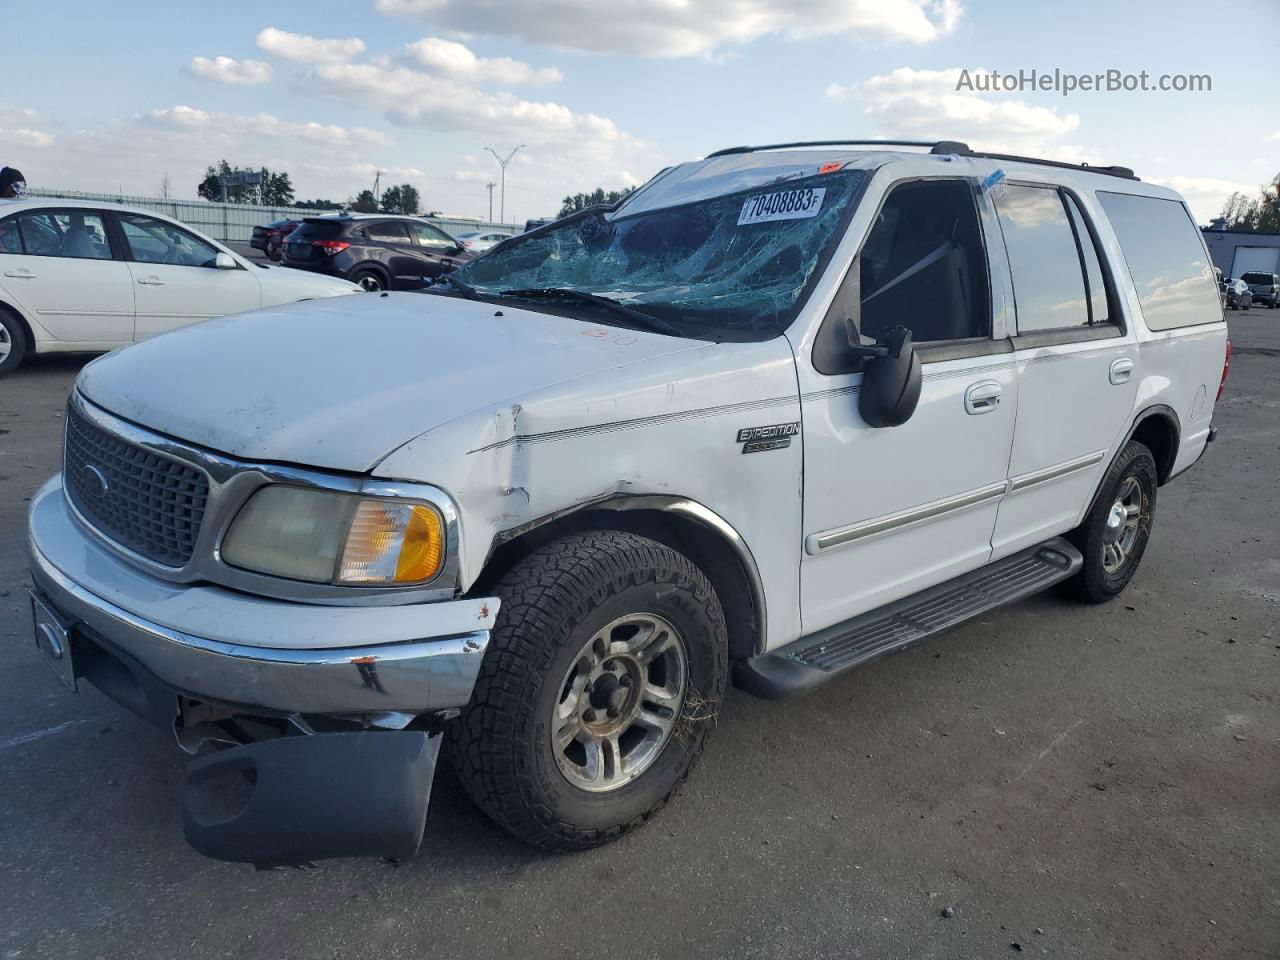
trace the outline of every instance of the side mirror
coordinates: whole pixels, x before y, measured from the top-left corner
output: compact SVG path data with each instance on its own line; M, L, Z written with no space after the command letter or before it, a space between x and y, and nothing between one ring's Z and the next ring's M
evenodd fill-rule
M234 258L224 252L217 252L214 263L215 268L223 270L231 270L238 269L238 265Z
M868 358L859 392L858 406L860 415L868 425L874 428L897 426L906 422L913 414L918 404L922 385L921 363L913 350L911 332L902 326L891 329L873 346L866 346L856 343L856 332L850 323L851 351L856 355Z

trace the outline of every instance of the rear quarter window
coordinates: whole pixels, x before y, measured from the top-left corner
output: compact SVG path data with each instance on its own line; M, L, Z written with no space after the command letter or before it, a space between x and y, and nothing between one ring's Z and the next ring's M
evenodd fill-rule
M1199 231L1182 202L1158 198L1099 191L1097 196L1116 234L1136 289L1146 326L1155 331L1222 321L1222 311L1213 274Z

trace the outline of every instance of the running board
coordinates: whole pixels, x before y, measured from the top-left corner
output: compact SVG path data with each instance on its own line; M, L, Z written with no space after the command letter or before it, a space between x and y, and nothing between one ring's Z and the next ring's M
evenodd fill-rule
M839 674L885 654L905 648L992 609L1028 597L1076 574L1084 563L1081 553L1060 536L940 584L797 640L778 649L735 663L733 676L736 687L766 699L783 699L809 690Z

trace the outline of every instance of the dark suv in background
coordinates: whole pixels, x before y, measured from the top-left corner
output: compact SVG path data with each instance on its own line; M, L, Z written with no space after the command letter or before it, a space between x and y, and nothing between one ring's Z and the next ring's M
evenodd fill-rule
M283 263L287 266L319 272L351 281L370 291L390 289L419 289L428 281L448 272L475 256L445 232L420 218L371 214L351 214L307 218L288 236L283 253Z
M1241 279L1249 288L1253 304L1265 304L1268 308L1275 309L1280 303L1280 277L1275 274L1256 272L1247 272L1242 274Z

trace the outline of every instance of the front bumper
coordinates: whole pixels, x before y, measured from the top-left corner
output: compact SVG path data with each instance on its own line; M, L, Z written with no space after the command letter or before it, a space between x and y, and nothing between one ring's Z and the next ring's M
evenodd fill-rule
M60 477L55 477L33 497L28 522L28 550L32 580L51 605L79 628L76 642L98 644L139 664L179 695L275 713L317 714L420 713L461 707L468 701L499 605L495 598L396 606L335 606L270 600L210 586L177 585L154 578L108 552L82 531L66 505Z
M420 844L441 735L440 714L466 705L499 607L496 598L393 606L333 606L269 600L211 586L174 584L154 578L120 559L83 531L67 506L60 477L53 478L33 497L28 520L28 553L35 594L67 630L72 666L70 681L83 677L126 708L179 734L179 742L192 751L212 743L224 746L190 762L182 800L185 837L198 851L214 858L271 866L346 856L411 857ZM219 737L216 719L275 719L277 735ZM317 720L337 716L327 727Z

